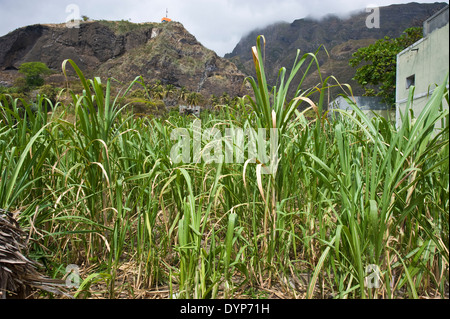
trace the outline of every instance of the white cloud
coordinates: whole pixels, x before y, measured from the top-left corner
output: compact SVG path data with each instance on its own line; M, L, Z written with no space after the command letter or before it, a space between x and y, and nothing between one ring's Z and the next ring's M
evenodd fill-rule
M67 5L74 4L79 6L81 15L86 15L94 19L119 20L130 20L136 22L160 21L168 9L170 18L180 22L205 46L216 51L220 55L231 52L241 37L256 28L260 28L272 23L280 21L290 22L307 16L320 17L331 13L342 14L364 8L374 3L380 6L390 5L392 0L326 0L318 1L296 0L153 0L63 0L43 0L39 1L29 0L0 0L0 36L23 26L39 23L61 23L66 21L69 14L65 10ZM396 3L406 3L410 0L397 0ZM434 2L434 0L423 0L420 2Z

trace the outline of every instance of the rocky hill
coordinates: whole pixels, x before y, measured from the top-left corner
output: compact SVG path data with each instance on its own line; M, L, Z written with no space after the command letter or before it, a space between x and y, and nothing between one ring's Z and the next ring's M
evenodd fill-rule
M326 77L333 75L342 83L347 83L351 85L355 95L361 95L364 91L353 79L356 70L349 66L348 62L354 52L386 36L397 37L407 28L415 26L422 26L423 21L448 4L445 3L424 4L414 3L408 4L394 5L380 8L380 28L367 28L366 19L371 14L363 10L351 14L348 18L341 18L331 15L319 20L308 18L296 20L291 23L279 23L254 31L242 38L233 51L225 57L234 62L243 73L254 76L254 66L250 48L255 45L257 36L261 34L266 38L265 56L267 77L272 85L276 83L279 69L284 66L288 69L292 66L298 49L305 53L314 52L323 44L329 54L322 50L318 57L321 65L321 74ZM311 72L304 83L305 88L312 87L319 82L318 72Z
M185 87L190 91L202 93L206 98L212 94L220 95L226 92L232 96L244 94L243 87L244 76L233 63L220 57L214 52L204 47L179 22L134 24L127 21L96 21L92 22L81 22L80 28L67 28L65 24L41 25L33 25L18 29L0 38L0 80L3 84L10 82L20 65L25 62L39 61L46 63L48 67L60 73L62 60L70 58L89 76L113 77L121 81L130 81L140 74L148 81L159 80L164 84L172 84L178 87Z

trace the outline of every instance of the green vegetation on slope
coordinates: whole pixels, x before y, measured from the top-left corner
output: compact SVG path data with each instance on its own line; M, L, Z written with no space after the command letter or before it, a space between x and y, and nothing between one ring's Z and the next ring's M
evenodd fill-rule
M158 23L134 23L124 20L116 21L102 20L98 20L99 23L103 25L108 27L110 29L117 35L126 34L126 33L142 29L146 29L155 27L159 25Z
M390 105L395 105L396 80L397 60L397 55L402 51L419 40L423 37L423 27L414 27L406 29L400 37L392 39L388 37L381 39L370 45L359 49L353 54L353 58L349 62L350 66L357 68L354 79L365 89L365 96L381 96L384 102Z

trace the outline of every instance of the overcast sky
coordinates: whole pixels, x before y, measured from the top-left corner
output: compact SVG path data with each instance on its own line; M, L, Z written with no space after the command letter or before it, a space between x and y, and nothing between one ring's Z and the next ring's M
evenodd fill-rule
M215 51L221 56L232 51L242 36L256 28L263 27L274 22L283 21L289 22L309 16L320 17L330 13L342 14L375 5L382 6L398 3L407 3L412 1L392 0L323 0L319 1L301 0L0 0L0 37L20 27L40 23L62 23L68 21L69 16L78 12L65 10L76 5L79 10L79 15L85 15L92 19L119 20L128 20L132 22L159 22L166 13L166 7L169 11L169 18L181 22L189 32L193 34L204 46ZM416 2L427 3L437 2L434 0L419 0Z

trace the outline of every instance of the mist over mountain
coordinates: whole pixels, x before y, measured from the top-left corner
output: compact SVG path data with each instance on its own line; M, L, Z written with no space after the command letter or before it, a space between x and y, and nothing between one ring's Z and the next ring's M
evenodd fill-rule
M257 35L264 35L266 40L265 51L265 67L269 84L274 85L277 79L279 69L284 66L289 70L293 64L298 48L303 53L315 52L322 44L326 50L322 48L318 55L321 74L325 78L333 74L342 83L351 84L354 95L360 95L365 92L353 79L356 70L349 66L348 61L359 48L367 46L386 36L391 37L399 37L405 29L422 25L425 20L444 7L448 3L438 3L428 4L410 3L380 7L380 28L367 28L366 21L371 13L364 9L342 16L331 15L318 19L312 17L296 20L291 23L277 23L264 28L255 30L242 38L231 53L224 56L235 64L243 73L254 76L254 67L251 49L256 43ZM319 83L318 69L314 67L304 82L305 89L311 87Z
M37 61L44 62L59 75L59 81L64 82L61 71L62 60L73 59L87 76L112 77L123 82L130 82L137 76L142 75L146 81L159 81L199 93L208 98L213 94L219 96L225 92L232 96L248 94L243 81L246 75L254 75L254 67L250 48L255 45L257 36L263 34L266 40L265 53L265 65L269 85L275 85L279 69L284 66L289 70L293 63L298 49L303 53L314 52L323 45L318 55L321 74L325 77L333 75L342 83L347 83L352 86L355 96L364 92L352 78L356 71L348 65L348 61L356 50L386 36L397 37L407 28L422 25L423 21L445 6L446 3L423 4L410 3L380 7L380 28L367 28L366 21L370 14L364 9L344 15L331 15L318 19L312 17L296 20L291 23L279 22L264 28L253 31L241 39L232 52L221 58L213 51L206 48L179 22L159 23L133 23L126 21L82 21L79 28L69 28L64 24L39 24L20 28L0 38L0 84L11 85L19 75L17 71L21 63ZM305 88L314 87L319 81L318 71L314 67L308 75L304 84Z

